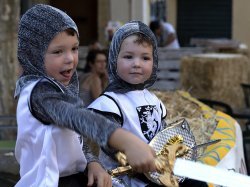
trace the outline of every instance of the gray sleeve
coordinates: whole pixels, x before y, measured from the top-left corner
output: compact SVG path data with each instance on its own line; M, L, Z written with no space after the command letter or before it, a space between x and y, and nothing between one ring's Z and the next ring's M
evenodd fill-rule
M88 163L93 162L97 162L101 165L102 165L99 160L98 158L98 154L93 151L93 148L89 147L93 145L93 142L90 143L89 141L91 140L86 138L87 137L82 136L83 140L83 145L82 149L86 158L87 162ZM99 147L98 148L99 150Z
M84 136L88 138L92 139L97 142L100 146L109 149L108 140L110 136L120 125L109 120L103 116L87 109L83 107L83 104L80 98L70 96L59 91L48 82L40 82L34 87L30 100L30 106L32 114L39 120L46 124L51 124L71 129Z
M106 116L104 117L120 125L121 128L122 126L122 121L121 117L115 114L107 112L103 112L98 110L90 109L91 110L95 111L100 114L104 116ZM116 160L115 155L117 152L117 150L112 149L106 146L107 147L102 147L102 151L106 152L104 153L106 154L115 160Z

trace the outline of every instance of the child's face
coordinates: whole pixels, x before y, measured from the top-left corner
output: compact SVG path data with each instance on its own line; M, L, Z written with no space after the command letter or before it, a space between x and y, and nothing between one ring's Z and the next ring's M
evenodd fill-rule
M145 42L139 44L134 41L138 38L134 35L130 35L132 36L127 37L122 43L118 57L117 62L117 73L120 78L127 82L131 84L138 84L143 83L150 78L151 74L152 74L153 62L153 52L152 45L150 45Z
M73 74L76 70L76 69L78 62L78 51L79 43L76 33L73 37L64 31L56 35L53 39L49 45L47 50L45 54L45 60L44 58L45 68L46 74L50 77L51 77L62 83L63 85L67 86L69 83Z

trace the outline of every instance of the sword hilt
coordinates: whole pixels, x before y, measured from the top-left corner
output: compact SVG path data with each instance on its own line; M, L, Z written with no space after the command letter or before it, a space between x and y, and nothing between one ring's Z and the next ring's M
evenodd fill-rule
M124 166L118 167L114 169L110 170L108 170L108 172L112 177L116 177L121 175L128 174L131 172L132 172L132 168L129 164L128 166Z
M159 179L163 185L168 186L176 186L178 183L174 177L172 175L173 171L172 173L173 166L175 159L177 156L181 156L187 153L189 149L188 147L183 144L175 143L171 145L169 145L169 144L163 147L163 148L158 154L157 152L157 157L155 160L155 165L158 173L161 173L162 175ZM116 177L125 174L132 174L133 170L133 169L130 165L126 165L127 163L127 159L125 154L120 152L116 155L117 161L123 165L123 166L110 170L108 172L112 177ZM148 176L147 174L144 175Z

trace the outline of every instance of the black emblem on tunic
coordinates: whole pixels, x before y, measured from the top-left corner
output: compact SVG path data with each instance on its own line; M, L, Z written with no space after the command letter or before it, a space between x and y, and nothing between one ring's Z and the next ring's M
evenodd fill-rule
M141 106L136 108L138 115L142 132L147 140L149 141L155 136L158 131L159 126L159 122L155 119L155 114L154 114L157 110L156 106L148 105L144 105L146 106Z

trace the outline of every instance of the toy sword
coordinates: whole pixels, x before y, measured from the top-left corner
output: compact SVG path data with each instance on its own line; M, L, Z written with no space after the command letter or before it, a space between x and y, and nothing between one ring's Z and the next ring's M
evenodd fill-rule
M214 140L197 146L193 135L186 120L182 119L177 121L169 127L160 132L153 138L149 144L155 151L157 156L155 163L158 172L154 172L144 173L144 174L148 179L157 184L166 186L171 187L177 187L186 177L192 179L229 187L250 187L250 177L231 171L206 165L201 163L195 162L197 157L197 150L198 148L206 146L219 142L221 140ZM129 173L134 169L127 164L126 156L122 153L119 152L116 156L118 161L122 166L115 169L109 171L109 172L113 178L120 175Z
M227 187L250 187L250 177L245 175L224 169L211 166L196 162L185 159L179 158L173 159L176 160L172 163L168 161L169 157L167 159L160 161L161 166L158 165L158 170L160 174L156 177L151 173L145 174L149 180L168 187L177 187L179 186L175 176L179 176L197 180ZM112 176L116 176L126 174L133 169L128 165L123 167L119 167L109 172ZM176 144L168 147L170 152L180 154L176 152L186 149L183 147ZM123 157L122 159L127 158L123 153L118 157ZM169 164L164 164L166 161Z
M191 161L182 159L181 158L177 158L174 165L173 173L176 175L186 177L197 180L215 184L228 187L250 187L250 177L245 175L224 169L214 167L196 162Z

